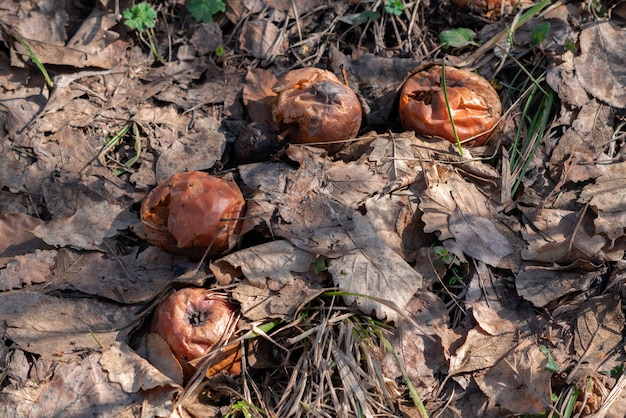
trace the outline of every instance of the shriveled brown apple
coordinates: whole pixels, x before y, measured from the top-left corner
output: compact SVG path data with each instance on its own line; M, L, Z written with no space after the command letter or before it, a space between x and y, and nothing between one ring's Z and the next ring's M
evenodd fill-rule
M484 144L492 134L494 126L501 116L502 108L498 94L488 81L482 77L469 71L446 66L445 78L449 107L459 139L465 146L474 146ZM404 129L411 130L421 134L443 137L452 143L456 142L442 85L442 66L435 65L424 69L415 73L406 80L401 89L399 103L399 118Z
M341 83L335 75L328 71L316 68L304 68L291 71L277 81L273 88L277 96L272 107L272 127L285 135L293 143L330 143L355 138L360 128L362 117L361 105L355 93L347 86Z
M237 242L245 207L245 200L239 188L235 182L216 177L204 172L192 171L175 174L151 191L142 202L140 214L143 228L138 234L152 244L172 253L194 257L201 257L210 246L209 255L221 254L233 248Z
M191 377L197 371L194 362L218 347L223 347L205 374L209 377L221 372L236 374L241 373L241 353L239 343L227 344L236 320L236 308L227 299L226 295L202 288L184 288L172 294L156 307L151 325L150 331L158 334L166 341L175 357L182 366L185 378Z

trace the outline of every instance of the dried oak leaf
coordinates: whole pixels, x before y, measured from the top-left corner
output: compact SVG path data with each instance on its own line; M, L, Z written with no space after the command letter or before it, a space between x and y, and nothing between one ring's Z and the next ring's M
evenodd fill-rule
M34 292L22 291L18 293L0 293L0 314L6 327L5 336L29 352L38 354L46 358L57 359L65 357L78 357L82 353L97 350L102 347L107 347L114 342L126 338L130 331L128 327L136 320L136 306L121 306L117 303L104 302L93 298L58 298Z
M513 350L486 371L484 375L476 377L476 381L483 392L493 401L515 414L537 414L548 410L552 407L551 398L551 384L552 372L545 369L548 359L541 351L535 341L524 339Z
M16 256L8 262L6 268L0 270L0 291L4 291L14 289L18 289L33 284L46 282L51 274L57 254L57 250L42 250L36 249L34 253L27 254L20 256Z
M258 245L232 253L210 264L210 268L221 284L229 284L232 280L232 272L238 270L253 285L259 287L267 287L267 281L271 280L280 286L289 284L293 279L293 273L305 273L311 271L316 259L315 254L299 249L287 241L271 241L271 242Z
M177 399L183 390L180 385L156 369L146 360L124 343L116 342L107 350L102 353L99 363L106 374L109 381L122 389L126 394L131 395L137 393L141 393L145 395L142 412L148 416L171 416L173 408L173 400Z
M368 166L355 163L331 162L310 149L303 147L299 168L295 169L285 164L271 163L254 164L240 168L241 178L248 187L258 191L251 199L259 203L265 202L265 220L275 235L288 240L297 247L314 254L332 258L329 269L337 285L344 290L368 294L374 297L395 302L401 309L421 285L421 275L412 268L380 238L367 221L357 210L363 201L380 190L384 184L382 177L370 170ZM397 315L394 310L375 301L363 298L350 298L350 303L354 301L365 312L370 313L374 309L379 317L391 319Z
M592 282L597 279L600 272L595 271L584 273L578 270L574 271L562 270L557 267L553 268L549 268L538 266L527 266L515 276L515 286L518 294L525 299L531 302L535 306L541 308L550 306L559 299L569 294L581 292L588 290Z
M413 148L413 144L414 134L409 136L405 133L400 134L377 138L370 144L371 150L367 156L368 160L374 163L378 172L384 175L389 180L389 185L386 189L396 186L404 185L409 183L415 181L416 172L422 169L415 163L416 153Z
M78 361L60 365L55 371L54 376L50 382L46 384L41 394L34 404L29 416L34 417L57 416L114 416L125 413L131 405L141 403L143 397L139 391L128 393L117 383L110 380L109 375L99 362L104 355L97 351ZM127 371L134 370L125 365Z
M610 246L613 246L616 240L626 235L626 207L623 206L626 201L626 189L623 184L626 184L626 162L621 162L616 164L610 164L607 168L607 172L601 176L597 178L595 184L586 185L580 195L579 201L589 204L596 212L598 216L594 219L595 233L607 236L610 241Z
M44 224L44 221L32 216L17 213L15 214L0 214L0 236L4 237L0 243L0 267L4 267L7 262L17 255L25 254L29 253L38 248L45 247L45 243L31 232L37 226Z
M267 321L268 318L275 318L291 320L301 306L316 297L320 295L320 290L311 285L310 281L307 277L294 274L289 283L281 286L276 289L270 285L259 287L252 284L246 279L242 280L232 292L233 298L239 302L241 306L241 314L250 321Z
M244 25L240 33L238 41L240 49L252 55L253 57L261 59L270 59L276 56L282 55L287 51L288 45L287 37L282 36L280 29L269 20L251 20Z
M348 303L353 303L363 312L367 314L374 312L379 319L396 320L399 314L397 309L403 309L418 289L422 288L422 275L415 270L398 254L393 251L380 239L367 220L363 216L356 214L353 219L354 223L353 229L346 231L347 236L353 245L353 249L347 249L343 255L337 258L330 260L328 269L332 276L335 284L342 290L352 293L372 296L381 300L350 296L344 297Z
M621 299L617 293L608 293L587 300L580 308L576 316L574 330L574 348L580 367L576 367L569 377L570 381L581 381L588 376L597 372L597 368L603 363L609 353L623 345L622 338L625 322Z
M598 99L616 108L626 108L626 76L623 70L623 61L626 54L626 34L623 29L611 21L602 22L595 22L583 29L579 36L581 54L574 59L577 77L585 90Z
M593 226L587 216L581 221L577 212L564 210L543 208L524 210L525 218L522 235L529 245L521 253L522 259L543 262L555 262L567 265L579 260L595 261L600 260L608 261L621 258L622 250L613 253L605 250L607 239L601 235L592 233Z
M445 306L439 297L427 291L419 291L407 305L406 312L413 320L412 322L405 318L399 320L399 324L393 330L389 340L412 382L425 388L432 388L436 383L435 375L447 365L444 356L443 339L447 340L446 336L440 336L451 332L448 327L449 319ZM399 378L402 374L395 357L388 353L383 362L383 369L385 376L394 379Z
M455 242L454 251L460 250L462 253L496 267L505 257L514 252L510 242L496 227L492 220L495 212L489 202L475 185L467 181L454 171L438 164L426 168L425 173L429 187L420 195L420 208L423 212L422 220L425 224L424 232L434 232L439 231L439 239L443 241L454 238Z
M147 302L157 296L175 277L173 270L174 266L174 260L172 256L155 247L150 246L140 253L136 250L119 256L115 258L106 253L100 252L78 252L65 249L60 249L57 256L57 262L50 278L50 285L55 288L73 290L89 295L96 296L121 303L132 304Z
M263 122L270 124L272 120L271 106L277 95L272 89L278 78L270 71L258 68L253 68L248 71L245 78L245 82L242 95L243 102L251 120L257 122Z
M79 207L73 215L54 219L44 224L36 226L31 232L50 245L61 247L67 246L81 250L99 250L105 238L110 238L116 235L119 231L127 228L136 222L136 218L129 210L103 200L99 202Z
M471 372L482 369L487 369L492 367L516 345L517 341L517 333L506 333L498 335L489 335L478 329L471 329L468 333L465 341L461 347L459 347L450 359L450 368L448 373L450 376L461 373Z

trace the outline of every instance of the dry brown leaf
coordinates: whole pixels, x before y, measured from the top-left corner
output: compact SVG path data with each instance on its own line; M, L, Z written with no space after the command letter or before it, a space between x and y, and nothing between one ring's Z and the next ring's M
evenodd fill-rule
M623 71L623 60L626 55L626 33L617 25L609 20L592 22L589 26L583 29L579 37L581 54L574 59L577 77L582 85L591 95L612 106L619 108L626 108L626 76Z
M583 88L579 80L576 76L574 61L574 54L570 51L566 51L561 57L561 62L557 63L551 63L546 72L546 80L549 86L558 93L559 97L563 103L570 106L581 107L590 100L587 93Z
M468 182L455 171L443 165L433 164L424 168L428 187L420 197L420 207L424 213L422 219L426 223L425 232L434 232L439 231L439 239L443 241L454 237L449 229L449 219L458 208L460 212L458 216L474 215L490 219L494 213L487 200L474 184Z
M517 327L514 323L507 319L499 316L497 311L492 308L485 302L475 302L470 304L472 311L472 315L481 329L490 335L500 335L517 331Z
M281 319L292 318L295 313L302 303L308 301L319 294L319 291L311 286L310 281L305 278L294 276L290 283L282 286L277 291L271 290L270 286L258 287L250 284L246 279L239 283L232 293L234 298L240 303L242 315L252 321L264 321L270 318L279 318Z
M507 238L497 230L495 226L490 220L483 217L470 214L464 214L462 210L457 206L449 221L449 229L457 243L460 247L464 254L490 265L496 267L500 264L500 261L513 252L513 248Z
M155 172L157 176L157 181L161 182L165 180L176 173L186 171L206 170L214 166L216 162L220 160L226 147L226 138L222 133L216 132L204 132L193 133L177 139L165 149L161 153L157 161Z
M50 282L50 287L57 289L74 290L88 295L97 296L120 303L131 304L146 302L158 295L175 277L173 271L174 261L172 256L155 247L151 246L142 252L132 251L128 254L113 257L109 254L98 252L78 252L65 249L59 250L55 267ZM185 267L180 264L176 267Z
M626 234L626 207L623 206L626 201L626 189L623 184L626 184L626 162L621 162L609 165L605 174L596 179L595 184L586 185L580 195L579 201L582 203L587 203L597 212L597 216L594 220L595 230L596 234L602 234L608 237L611 242L611 247L615 241Z
M484 263L479 262L468 286L465 301L468 306L477 306L479 311L474 315L481 327L485 327L485 331L497 335L508 330L514 330L518 333L533 329L539 326L534 323L535 316L532 307L521 299L512 285L505 277L501 277ZM491 324L489 323L490 317L495 321Z
M347 251L354 249L354 244L345 232L353 229L352 217L357 213L358 206L369 197L379 191L384 185L382 178L365 165L354 163L332 162L319 156L321 151L306 147L292 147L292 156L299 159L300 166L297 170L287 164L277 163L267 163L251 164L240 168L242 180L251 189L257 191L252 198L258 205L263 205L264 211L263 217L276 235L287 239L298 247L316 254L331 257L339 257ZM275 210L279 220L270 217Z
M27 7L28 11L24 10L16 10L4 16L14 16L15 21L7 22L11 26L10 35L25 40L41 63L47 64L64 65L81 68L87 67L112 68L116 65L124 55L124 51L128 45L128 41L120 39L119 33L109 30L117 24L117 19L114 13L95 7L89 17L83 21L81 26L69 42L65 42L66 38L65 27L68 17L62 4L52 4L47 7ZM19 66L24 56L28 57L28 53L23 46L14 41L11 64ZM49 10L58 10L57 19L47 22L48 16L43 15ZM31 19L17 18L26 12Z
M562 297L573 293L577 293L588 289L590 284L597 279L600 272L592 271L594 272L583 273L577 270L573 271L563 270L556 268L547 268L539 266L527 266L516 275L515 281L516 289L519 295L525 299L533 303L533 305L540 308L551 306Z
M601 364L612 352L622 346L622 337L625 321L621 300L617 293L607 293L606 294L590 299L583 304L577 314L574 330L574 347L578 360L577 365L568 378L568 381L581 381L588 376L596 372Z
M100 249L105 239L115 236L120 230L124 229L137 222L137 217L128 210L116 205L110 204L105 200L92 205L79 207L74 214L68 217L58 218L36 227L32 231L34 235L40 238L50 245L63 247L68 246L78 249L93 250Z
M366 165L352 162L346 163L341 161L337 161L327 166L325 172L326 178L326 182L330 183L328 191L332 199L348 207L357 208L367 197L380 192L385 184L381 177Z
M421 213L417 204L419 192L412 187L408 189L387 194L373 196L365 201L366 217L380 238L393 250L409 262L413 262L417 251L432 244L434 239L431 234L424 233L421 218Z
M457 350L450 359L450 364L449 375L471 372L482 369L487 369L493 366L514 347L517 342L517 333L506 333L494 336L489 335L478 329L471 329L468 333L465 342Z
M495 213L488 200L475 185L466 181L456 171L440 165L432 165L425 170L428 187L420 196L420 209L424 212L422 219L425 224L424 232L439 232L439 239L443 241L454 238L454 244L450 243L445 246L461 258L460 252L494 266L498 265L502 259L513 252L513 248L508 240L496 227L491 220Z
M439 297L427 291L419 291L406 306L406 313L415 321L409 321L405 318L400 320L389 339L401 363L413 383L427 389L436 384L435 377L446 365L442 343L441 334L446 335L450 331L448 327L449 319L445 306ZM395 379L403 375L395 359L391 354L387 354L383 363L384 372L387 377Z
M4 291L13 289L17 289L28 286L32 284L45 283L48 279L56 260L57 250L42 250L36 249L33 253L29 253L22 256L16 256L8 262L6 268L0 271L0 291Z
M277 95L272 89L278 78L270 71L258 68L254 68L249 70L246 76L243 91L243 101L249 116L252 121L263 122L270 124L272 120L271 104Z
M94 353L77 362L73 362L60 366L55 372L54 378L45 387L40 396L36 401L29 416L35 418L53 416L108 416L120 414L131 405L141 402L141 394L137 392L128 395L117 383L109 381L108 375L98 363L102 355L98 353Z
M239 269L252 285L262 288L267 286L267 281L271 280L279 286L288 285L293 279L293 273L305 273L311 271L316 260L315 255L298 248L287 241L273 241L259 245L230 254L212 263L210 269L216 276L220 276L221 270L230 272L234 269Z
M169 416L173 410L173 404L182 392L181 386L174 382L170 378L163 374L146 360L140 356L125 343L117 342L102 354L99 363L106 374L108 383L117 385L132 399L136 396L145 396L147 401L143 403L144 407L143 413L149 416Z
M385 176L388 180L390 184L386 189L410 183L414 181L417 173L421 171L421 167L416 166L415 155L413 148L413 142L410 134L403 133L398 135L391 135L380 137L373 141L370 145L372 149L367 158L376 165L377 171Z
M347 303L353 303L363 312L367 314L374 312L379 319L395 320L400 316L396 309L403 309L416 291L422 287L423 281L421 274L415 270L400 256L394 252L381 240L365 218L356 214L354 218L354 229L346 232L354 247L347 251L340 257L330 261L328 269L332 276L335 284L343 291L378 298L392 303L396 308L391 307L363 296L345 296Z
M9 260L16 255L25 254L36 249L45 247L43 241L35 236L31 231L36 227L44 223L42 220L25 214L0 214L0 267L4 267Z
M568 118L562 121L562 124L570 126L559 139L550 156L550 161L547 165L553 178L562 182L573 181L584 181L589 179L589 174L595 173L590 170L589 164L599 165L604 164L600 157L607 145L607 138L613 137L614 113L613 109L595 100L590 100ZM559 191L554 189L553 194Z
M115 341L125 338L129 331L126 327L130 326L136 318L136 307L130 306L121 307L118 303L105 303L92 298L67 299L49 296L34 292L23 291L17 292L0 293L0 314L4 324L0 330L5 332L5 336L29 352L38 354L46 358L59 359L65 356L78 357L82 353L97 350L102 346L107 347Z
M579 260L603 260L607 261L617 256L622 257L617 254L605 253L603 250L607 243L607 239L600 235L596 235L592 232L588 232L590 228L586 219L582 222L578 222L580 214L572 211L545 208L538 210L531 210L525 211L528 221L522 230L522 234L529 246L521 252L522 259L543 262L555 262L567 265Z
M323 5L324 5L324 1L320 0L262 0L262 3L274 9L279 10L283 12L288 12L291 17L294 17L296 13L300 15L305 14Z
M145 357L152 365L173 382L179 385L182 385L184 380L183 370L181 365L174 355L168 343L158 334L154 332L150 332L145 335L144 346L145 344Z
M548 359L541 351L536 343L527 339L520 342L518 346L487 371L484 375L476 378L478 384L481 389L490 399L511 412L517 414L536 414L550 409L552 405L551 398L551 384L552 372L545 369Z
M240 33L239 38L239 46L243 51L247 52L256 58L263 59L271 59L276 56L283 55L286 51L288 47L287 37L283 35L278 27L268 20L259 20L248 21Z

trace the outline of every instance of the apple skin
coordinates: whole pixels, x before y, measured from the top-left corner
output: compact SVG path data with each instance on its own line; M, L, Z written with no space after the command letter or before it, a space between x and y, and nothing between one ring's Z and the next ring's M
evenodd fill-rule
M498 94L488 81L482 77L469 71L446 66L446 89L450 108L459 140L466 146L475 146L482 145L488 140L492 133L492 129L501 117L502 107ZM433 65L415 73L406 80L401 88L398 108L400 121L404 129L414 131L419 134L442 137L451 142L456 143L456 141L448 113L445 97L441 82L442 66Z
M190 171L175 174L152 190L143 201L140 212L142 227L138 235L153 244L171 253L196 258L201 257L210 245L209 256L222 254L232 249L237 243L245 209L245 200L239 188L235 182L216 177L204 172Z
M150 331L158 334L166 341L175 357L182 366L185 378L191 377L196 370L195 366L190 363L208 353L219 344L224 343L236 317L236 307L228 301L226 295L202 288L183 288L169 296L157 306L151 324ZM234 343L226 346L216 359L207 372L208 377L221 372L238 375L241 371L241 355L239 343Z
M339 79L331 72L316 68L304 68L291 71L277 81L272 90L277 94L272 107L272 127L276 130L283 133L290 142L307 144L318 143L331 143L355 138L359 131L362 120L362 110L359 99L349 87L341 83Z

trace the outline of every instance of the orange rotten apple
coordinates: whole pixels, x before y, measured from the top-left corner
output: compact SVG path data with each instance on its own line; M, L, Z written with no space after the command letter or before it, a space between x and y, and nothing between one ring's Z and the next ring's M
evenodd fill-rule
M327 143L345 140L356 137L360 128L362 117L361 105L355 93L347 86L341 83L339 79L331 72L316 68L304 68L291 71L277 81L273 88L277 96L272 107L272 127L281 132L294 143Z
M499 119L502 111L501 104L498 94L488 81L482 77L469 71L446 66L445 78L448 101L456 131L461 142L468 146L482 145L486 142L492 133L492 129ZM406 80L400 92L399 111L400 121L404 129L409 129L421 134L443 137L452 143L456 142L446 104L442 83L442 66L435 65L426 68L415 73ZM470 141L464 142L470 138L474 138Z
M138 234L152 244L172 253L194 257L201 257L210 245L209 255L216 255L232 249L237 242L245 207L245 201L239 188L235 182L216 177L204 172L192 171L175 174L151 191L143 201L140 212L143 227Z
M226 346L218 355L206 373L207 377L222 372L238 375L241 371L241 353L239 343L226 344L229 336L236 323L236 308L226 299L226 295L202 288L184 288L172 294L159 304L155 311L151 325L150 331L158 334L166 341L175 357L181 365L186 378L191 377L196 370L193 361L208 353L215 348L221 346Z

